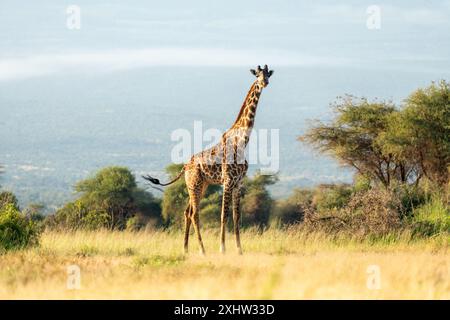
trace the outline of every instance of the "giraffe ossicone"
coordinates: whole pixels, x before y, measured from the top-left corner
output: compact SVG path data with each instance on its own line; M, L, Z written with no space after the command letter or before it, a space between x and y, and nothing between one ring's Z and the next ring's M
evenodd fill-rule
M189 202L184 212L185 220L184 253L188 253L188 247L190 228L192 223L198 239L201 253L205 255L205 251L200 231L199 208L200 201L209 184L223 184L223 195L221 217L220 251L225 253L225 237L226 225L231 207L233 214L233 220L236 245L238 253L242 253L240 238L240 201L242 181L247 173L248 163L245 157L245 149L249 141L254 124L257 106L263 89L269 84L269 79L273 73L266 64L263 69L259 64L256 69L249 70L256 78L249 90L237 117L231 128L223 134L220 142L212 147L195 154L184 166L176 178L167 183L161 183L158 179L148 176L142 177L155 185L167 186L178 180L184 174L189 197Z

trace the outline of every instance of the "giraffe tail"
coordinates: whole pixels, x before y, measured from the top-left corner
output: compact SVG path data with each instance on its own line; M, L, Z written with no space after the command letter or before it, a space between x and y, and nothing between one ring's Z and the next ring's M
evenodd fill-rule
M154 184L162 186L167 186L172 184L178 180L180 179L185 170L184 165L183 167L179 174L171 181L167 183L162 183L157 179L153 177L149 176L151 175L142 176L142 178Z

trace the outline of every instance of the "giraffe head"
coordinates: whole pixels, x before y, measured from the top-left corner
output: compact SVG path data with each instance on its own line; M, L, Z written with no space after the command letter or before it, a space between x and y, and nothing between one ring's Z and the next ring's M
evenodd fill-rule
M269 83L269 79L273 73L274 72L273 70L269 70L267 65L265 65L263 69L258 64L256 71L255 69L251 69L250 72L254 75L256 76L258 82L262 87L266 87Z

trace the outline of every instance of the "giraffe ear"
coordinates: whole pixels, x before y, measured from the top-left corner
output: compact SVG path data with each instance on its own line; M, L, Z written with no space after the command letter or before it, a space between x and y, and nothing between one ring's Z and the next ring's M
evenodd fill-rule
M274 72L275 71L271 70L268 72L268 76L271 77Z
M254 69L250 69L250 72L254 75L256 76L256 71Z

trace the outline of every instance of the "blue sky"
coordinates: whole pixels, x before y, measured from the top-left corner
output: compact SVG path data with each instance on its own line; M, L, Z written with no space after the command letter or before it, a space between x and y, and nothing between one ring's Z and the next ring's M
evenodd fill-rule
M105 1L98 0L58 1L45 1L1 0L0 5L0 81L18 81L32 77L39 77L63 73L99 73L145 67L173 65L216 66L249 66L258 63L268 63L274 66L341 66L372 69L384 68L430 72L450 68L450 43L448 34L450 29L450 1L270 1L266 0L248 1L210 1L204 0L182 1ZM72 3L81 7L81 30L69 30L66 26L66 7ZM369 5L378 5L381 11L381 29L371 31L365 26L368 15L366 11Z

